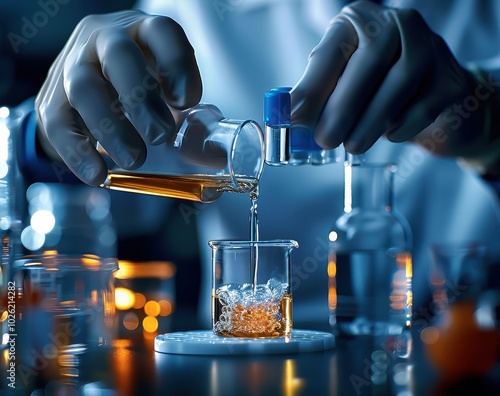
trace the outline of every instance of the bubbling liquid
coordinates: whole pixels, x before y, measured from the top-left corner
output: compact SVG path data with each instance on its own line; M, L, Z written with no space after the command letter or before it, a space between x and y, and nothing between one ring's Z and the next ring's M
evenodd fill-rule
M236 285L226 285L216 290L213 296L213 304L214 332L219 335L230 337L267 338L286 336L290 334L292 327L292 296L286 292L288 284L271 279L265 284L255 286L250 284Z

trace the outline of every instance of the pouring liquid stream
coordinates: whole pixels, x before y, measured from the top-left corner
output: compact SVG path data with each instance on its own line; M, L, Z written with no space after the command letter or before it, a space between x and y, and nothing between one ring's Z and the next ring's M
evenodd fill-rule
M258 198L259 192L257 186L250 194L251 205L250 212L250 241L255 242L259 241L258 216ZM253 290L255 295L258 278L257 279L258 271L258 249L257 245L253 245L250 252L250 268L253 273Z

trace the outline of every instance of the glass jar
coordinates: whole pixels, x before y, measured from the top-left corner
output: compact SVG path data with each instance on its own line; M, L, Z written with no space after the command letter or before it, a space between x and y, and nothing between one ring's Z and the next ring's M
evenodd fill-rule
M329 265L328 263L330 322L336 335L369 335L400 334L411 326L412 306L412 267L410 227L405 219L394 211L393 202L393 177L398 168L393 164L374 164L364 163L361 158L348 156L345 165L344 212L335 222L329 234Z
M291 274L291 253L293 249L298 248L298 242L291 240L274 240L270 241L210 241L209 244L212 249L212 308L213 330L215 334L227 337L262 338L271 338L289 336L292 330L293 317L292 311Z
M93 370L87 366L87 362L99 362L108 352L117 335L114 277L118 267L116 258L103 259L93 255L68 255L55 252L44 252L43 254L24 256L14 261L13 270L13 279L15 290L15 308L16 312L15 335L16 351L16 367L24 367L28 374L22 386L29 388L32 382L42 379L48 381L59 379L65 379L72 383Z
M6 348L9 331L8 321L13 317L7 311L14 306L13 293L12 267L16 254L20 254L20 234L22 226L21 221L21 209L20 204L21 188L19 174L17 166L14 138L11 128L12 117L11 110L6 107L0 107L0 237L2 248L0 256L0 349Z
M215 201L226 191L251 194L256 190L263 168L263 138L261 129L255 121L227 119L216 106L209 104L199 104L182 115L184 119L173 145L164 144L155 146L148 146L148 154L145 163L135 170L125 170L118 167L102 147L98 146L98 150L103 156L108 166L108 176L102 186L110 189L189 200L206 203Z

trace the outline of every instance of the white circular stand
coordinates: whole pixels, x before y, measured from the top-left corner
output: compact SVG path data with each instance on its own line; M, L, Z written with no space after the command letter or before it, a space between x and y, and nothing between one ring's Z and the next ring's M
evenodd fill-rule
M154 343L154 348L156 352L172 354L197 355L243 355L301 353L308 352L318 352L333 349L335 345L335 338L332 334L325 332L306 330L296 330L294 329L288 337L258 339L246 338L236 338L224 337L216 335L210 330L178 332L162 334L157 336Z

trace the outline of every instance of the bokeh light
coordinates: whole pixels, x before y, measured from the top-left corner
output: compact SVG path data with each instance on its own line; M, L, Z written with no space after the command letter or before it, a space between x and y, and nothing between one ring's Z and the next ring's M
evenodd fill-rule
M10 112L9 108L4 106L0 107L0 118L7 118L9 116Z
M135 298L135 302L133 306L134 309L139 309L143 308L146 302L146 297L141 293L136 293L134 294Z
M331 231L328 236L329 241L333 242L337 240L338 236L338 235L335 231Z
M4 311L0 317L0 322L2 322L6 320L8 315L7 311Z
M125 315L123 319L123 324L126 329L131 331L136 329L139 325L139 320L138 316L134 313L130 312L126 314Z
M116 242L116 234L115 230L112 226L108 225L102 225L104 226L100 227L99 234L98 238L100 243L105 246L114 246Z
M45 235L37 232L30 226L27 226L21 233L21 241L24 247L32 251L40 249L43 245L45 241Z
M55 218L53 213L47 210L39 210L32 214L30 222L32 228L37 232L41 234L46 234L50 232L54 228L55 224Z
M430 326L421 331L420 336L421 340L426 344L434 344L439 338L439 333L440 333L438 328L433 326Z
M149 316L155 317L159 315L161 310L160 304L158 302L151 300L147 302L144 307L144 312Z
M143 319L143 327L145 331L150 333L155 332L158 328L158 322L156 318L151 316L148 316Z
M159 315L162 316L167 316L171 314L173 310L172 305L168 300L160 300L159 303L160 308L160 312Z
M0 229L2 230L6 230L10 228L12 222L10 216L3 216L5 217L0 217ZM1 197L0 199L1 201Z
M130 290L126 288L121 287L117 287L115 290L115 304L117 309L120 310L127 310L133 307L135 302L135 294Z
M2 160L0 160L0 179L1 179L7 176L8 172L8 166L6 161Z

